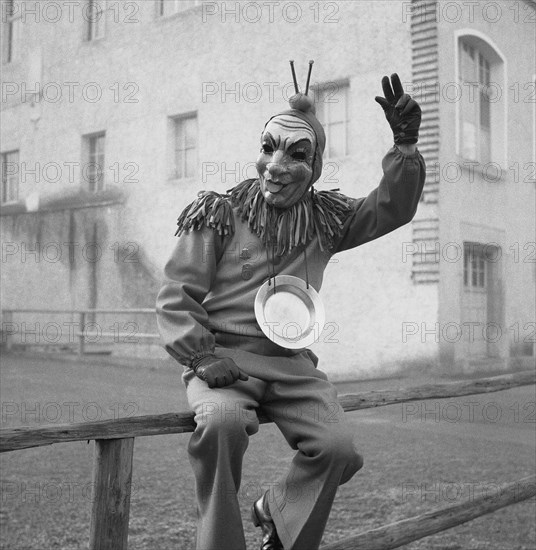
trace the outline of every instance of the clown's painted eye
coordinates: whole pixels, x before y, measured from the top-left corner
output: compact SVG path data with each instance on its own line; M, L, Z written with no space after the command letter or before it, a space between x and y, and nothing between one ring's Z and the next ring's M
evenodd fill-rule
M293 153L291 155L293 159L301 161L305 161L306 159L306 153L302 151L297 151Z
M273 153L273 147L268 144L263 144L261 148L261 151L266 154L270 154Z

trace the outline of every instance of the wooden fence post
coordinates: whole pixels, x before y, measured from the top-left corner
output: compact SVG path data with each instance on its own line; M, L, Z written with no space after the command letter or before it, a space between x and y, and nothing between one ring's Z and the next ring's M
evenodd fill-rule
M3 326L7 329L4 336L5 340L6 350L9 351L11 350L13 345L13 341L11 329L13 325L13 312L9 310L3 310L2 321Z
M127 550L131 484L134 437L125 439L101 439L95 441L95 454L93 476L93 485L92 506L90 522L90 550Z

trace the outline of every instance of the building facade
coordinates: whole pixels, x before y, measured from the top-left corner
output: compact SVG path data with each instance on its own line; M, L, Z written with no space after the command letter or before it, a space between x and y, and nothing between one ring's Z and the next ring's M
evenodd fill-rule
M226 190L254 174L260 133L268 117L285 107L293 88L287 60L294 59L300 83L305 80L308 59L315 59L312 81L318 115L327 130L326 162L318 189L338 188L351 197L365 196L380 182L382 157L392 144L391 132L374 97L381 94L381 77L396 71L424 109L420 148L427 162L427 182L415 221L381 239L332 258L321 293L326 305L326 328L313 348L321 356L323 369L335 378L382 376L412 367L429 367L446 372L512 368L534 360L535 202L534 2L347 1L343 2L207 2L179 0L10 1L2 2L2 203L0 207L2 238L2 309L100 309L153 307L163 267L173 245L176 217L201 189ZM11 320L15 343L60 343L72 338L72 317L20 313ZM99 328L133 335L114 340L114 353L165 354L156 346L132 346L137 334L155 331L154 319L138 315L106 316L95 314L90 337L97 341ZM35 334L22 335L23 323Z

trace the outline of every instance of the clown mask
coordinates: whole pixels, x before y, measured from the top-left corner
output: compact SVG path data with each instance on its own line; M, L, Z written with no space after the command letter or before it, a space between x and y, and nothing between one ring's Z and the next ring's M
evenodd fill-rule
M274 117L267 124L261 137L261 151L256 163L261 191L267 203L272 206L283 209L289 208L302 198L313 181L313 164L315 155L316 141L314 132L306 122L298 117L287 114L282 114Z

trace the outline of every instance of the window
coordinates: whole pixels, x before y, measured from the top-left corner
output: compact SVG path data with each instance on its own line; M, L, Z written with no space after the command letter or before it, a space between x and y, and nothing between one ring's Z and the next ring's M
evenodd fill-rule
M319 87L313 90L317 118L321 122L326 134L326 146L324 158L329 159L346 156L348 152L348 84L342 84L330 83L332 84Z
M86 22L86 41L92 41L104 37L105 30L106 6L106 0L87 0L87 6L84 14Z
M157 0L157 16L166 16L181 12L191 8L195 6L201 5L201 0Z
M486 257L482 246L480 246L474 243L465 243L464 248L464 286L468 288L484 290L486 286Z
M462 95L461 123L462 127L462 156L467 159L474 160L484 163L489 163L491 157L490 114L490 63L477 49L462 41L460 51L460 75Z
M463 158L480 164L497 163L505 170L507 165L506 113L507 103L505 96L506 80L504 57L486 36L476 31L457 38L458 54L457 62L458 68L457 73L459 95L456 101L456 141L457 153Z
M176 117L172 119L173 126L172 131L173 152L172 177L175 179L181 179L194 177L196 172L197 156L197 114Z
M105 149L105 132L84 137L86 141L86 147L87 161L82 172L88 188L89 192L95 193L104 189Z
M21 6L14 0L7 0L6 2L2 2L2 36L2 63L10 63L17 57L17 47L19 39L21 24Z
M3 152L1 158L1 179L2 183L1 196L1 203L3 204L17 201L19 197L19 151Z

